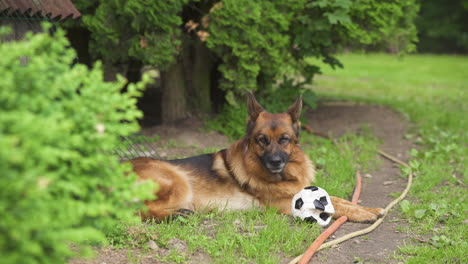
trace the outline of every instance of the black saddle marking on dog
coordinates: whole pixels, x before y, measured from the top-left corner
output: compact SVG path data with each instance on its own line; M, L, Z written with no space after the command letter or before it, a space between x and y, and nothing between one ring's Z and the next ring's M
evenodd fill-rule
M169 163L181 166L183 168L190 170L199 172L200 175L209 175L213 179L219 180L220 176L213 170L214 152L209 154L205 154L197 156L185 158L183 159L167 160Z

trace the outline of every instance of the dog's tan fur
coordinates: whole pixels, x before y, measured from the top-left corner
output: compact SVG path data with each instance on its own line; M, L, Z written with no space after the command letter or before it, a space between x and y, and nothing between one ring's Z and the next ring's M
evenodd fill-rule
M216 208L234 210L241 210L256 207L276 207L280 213L291 214L291 198L301 190L314 182L315 176L314 166L309 158L300 148L298 142L300 124L299 117L302 106L302 102L300 98L290 107L286 113L274 114L266 112L258 103L253 96L249 93L248 105L249 113L246 136L235 142L227 149L212 154L199 156L184 160L162 161L149 158L138 158L131 161L135 172L139 175L140 180L150 179L158 183L160 187L157 193L158 200L144 202L149 210L143 214L143 219L161 219L174 214L182 209L194 211L210 210ZM382 208L368 208L353 204L343 199L336 197L331 197L336 212L334 218L346 215L351 221L360 222L373 222L385 212ZM265 166L261 157L266 154L283 152L288 157L287 162L280 173L274 173ZM269 139L268 144L263 144L261 136Z

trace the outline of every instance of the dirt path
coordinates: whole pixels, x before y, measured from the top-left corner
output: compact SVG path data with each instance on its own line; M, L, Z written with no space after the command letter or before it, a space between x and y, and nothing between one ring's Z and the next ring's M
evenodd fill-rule
M413 144L403 138L409 125L401 115L385 107L367 105L334 103L322 106L306 114L310 125L317 131L324 133L330 133L337 138L347 132L358 132L363 123L368 125L374 135L383 141L380 149L403 160L407 161L407 154ZM390 257L398 247L407 238L406 234L398 231L398 227L406 225L405 221L398 217L398 213L394 209L376 230L367 235L347 241L333 248L318 252L309 263L354 263L390 263L398 263ZM384 158L382 164L377 171L363 172L363 187L360 199L362 205L380 207L386 207L393 199L391 193L400 192L404 189L406 181L399 176L399 168ZM369 225L363 224L345 223L331 238L337 238L349 233L368 227Z

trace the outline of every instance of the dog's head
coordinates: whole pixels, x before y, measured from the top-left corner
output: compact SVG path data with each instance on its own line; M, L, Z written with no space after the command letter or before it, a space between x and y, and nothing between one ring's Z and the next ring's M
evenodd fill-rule
M247 103L249 116L247 120L246 138L249 144L249 149L258 157L265 168L273 174L277 174L281 173L290 159L290 156L297 146L299 136L300 124L299 118L302 107L302 99L300 96L289 108L285 113L274 114L267 112L257 101L252 93L249 93Z

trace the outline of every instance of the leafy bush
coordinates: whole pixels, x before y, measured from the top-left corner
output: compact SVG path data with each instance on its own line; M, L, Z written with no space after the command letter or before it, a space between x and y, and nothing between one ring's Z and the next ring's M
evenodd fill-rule
M239 105L224 105L222 112L213 119L206 120L206 128L217 131L222 133L227 136L232 140L239 139L245 135L245 128L247 116L247 108L245 104Z
M416 23L419 33L420 41L418 45L418 49L420 52L455 53L468 53L468 31L466 26L468 23L468 1L464 0L436 1L438 0L427 0L423 1L420 1L421 5L420 15L416 18Z
M180 0L167 2L163 1L117 0L113 1L101 0L78 0L73 2L83 14L82 22L93 32L90 52L95 55L101 55L102 58L115 62L138 58L149 64L158 65L161 69L174 61L174 56L178 53L178 48L181 44L180 37L181 33L178 27L182 24L182 19L178 16L187 0ZM91 12L93 15L86 15Z
M305 111L309 108L315 108L317 103L317 95L309 89L302 89L290 79L286 79L284 82L275 87L261 91L256 94L256 98L267 111L273 113L281 113L286 111L290 105L292 105L300 94L302 94L303 104L303 111ZM221 112L217 115L215 119L207 120L207 128L223 133L233 140L241 138L245 135L245 125L247 117L247 107L245 101L238 104L229 104L225 105ZM302 123L307 122L301 118Z
M0 251L1 263L61 263L74 254L69 245L79 245L91 242L104 242L105 238L100 229L113 224L116 219L135 219L135 211L139 204L135 201L147 198L143 193L151 193L151 184L135 184L135 175L124 176L130 169L128 165L120 164L117 157L110 154L121 136L134 132L139 128L134 120L142 114L135 108L136 99L145 84L129 85L127 93L119 93L125 81L121 78L118 83L104 83L100 63L89 70L83 65L72 63L76 56L66 40L63 31L59 30L52 37L47 34L28 35L25 41L1 43L0 48L0 164Z
M319 58L332 66L341 66L340 62L331 55L350 44L365 45L375 45L384 42L389 46L402 52L414 50L416 37L414 22L418 9L418 5L415 0L398 1L392 0L383 1L367 0L353 1L349 0L285 1L268 1L226 0L222 2L222 8L211 9L209 30L210 36L207 40L207 46L219 56L223 62L219 68L223 74L222 87L231 91L262 90L282 76L291 74L284 69L289 68L310 81L319 68L304 63L304 59L311 56Z
M307 58L314 57L332 66L342 65L332 54L352 45L386 45L397 51L413 51L416 38L414 22L418 8L417 0L317 0L313 1L299 0L274 1L268 0L253 1L249 0L197 1L179 0L171 1L119 0L76 0L75 3L83 14L82 26L90 30L92 51L106 60L123 63L135 60L147 65L151 64L161 69L161 84L163 97L162 112L166 122L186 117L188 112L209 111L223 95L228 103L235 106L246 90L266 91L279 80L302 75L309 84L314 75L319 72L319 68L306 62ZM217 92L221 96L213 96Z
M384 1L360 0L355 2L351 8L351 13L354 23L346 25L355 40L349 44L356 48L364 47L371 50L384 50L393 53L401 53L414 52L416 48L417 36L417 30L415 24L420 5L418 1L413 0L393 1ZM356 27L356 24L361 26Z

